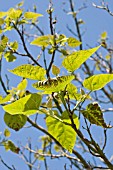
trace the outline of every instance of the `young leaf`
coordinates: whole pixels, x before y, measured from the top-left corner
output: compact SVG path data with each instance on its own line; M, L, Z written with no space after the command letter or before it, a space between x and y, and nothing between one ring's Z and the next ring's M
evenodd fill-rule
M76 47L80 45L82 43L75 38L71 37L69 37L67 41L68 45L73 48L74 47Z
M10 51L6 51L8 52L5 52L4 57L5 58L7 62L13 62L17 59L16 58Z
M19 114L28 115L35 114L37 111L41 103L41 99L42 99L41 95L34 93L35 94L30 94L22 98L21 98L18 100L10 104L3 106L3 108L4 110L12 115Z
M40 36L32 41L31 44L32 45L36 45L40 47L46 47L50 45L51 40L53 40L53 35L43 35L45 36Z
M15 144L11 141L9 140L3 143L6 150L7 152L9 150L17 154L19 154L20 149L14 145Z
M83 86L89 90L93 91L98 90L102 88L108 83L113 80L113 74L98 74L100 75L95 75L85 79L83 83Z
M22 13L22 10L20 9L16 9L12 8L10 9L9 9L8 13L8 17L11 19L16 20L21 17Z
M26 20L29 20L36 21L38 17L44 16L43 15L38 13L32 12L25 12L24 16Z
M5 49L9 40L8 37L3 35L4 36L1 36L0 46L4 49Z
M38 66L34 66L29 64L24 64L26 65L21 65L12 70L8 70L11 72L14 74L15 74L22 77L31 79L36 80L41 80L46 79L44 77L46 73L46 70L43 68Z
M60 46L65 46L63 45L67 42L68 38L63 34L60 34L56 40L56 44L60 44Z
M105 31L101 33L101 38L102 40L106 40L107 36L107 32Z
M6 137L10 137L11 133L10 133L9 129L6 128L4 132L4 136Z
M60 120L61 118L63 122L59 121L59 120L54 118L50 116L49 115L46 119L46 123L49 133L61 144L63 148L67 149L71 154L72 152L72 150L75 144L76 138L76 133L72 127L68 125L64 124L66 123L64 122L72 124L71 123L71 122L68 114L65 110L60 118ZM74 114L73 119L75 124L78 130L79 126L79 121L77 116L75 115Z
M16 51L18 48L18 42L16 41L12 42L11 41L10 46L13 51Z
M27 118L25 115L20 114L16 115L12 115L6 112L4 116L4 121L8 127L16 131L18 131L26 124Z
M86 110L82 111L81 111L85 118L88 119L91 124L95 124L99 126L101 126L105 128L111 128L111 126L110 125L106 125L106 123L104 121L103 114L98 104L99 103L91 103L87 105Z
M19 7L23 6L24 2L25 1L21 1L21 2L17 4L17 7Z
M90 49L86 50L82 50L75 52L74 52L66 57L65 58L62 63L62 64L64 67L65 68L69 71L72 72L79 68L90 56L98 50L100 46Z
M52 66L52 72L56 77L60 72L60 70L57 66L53 65Z
M69 75L67 76L63 76L59 77L44 81L40 81L36 83L32 84L34 85L32 86L38 90L42 90L48 92L46 93L50 92L49 93L53 92L57 92L61 90L65 90L64 89L68 83L69 84L74 78L74 76L73 75Z

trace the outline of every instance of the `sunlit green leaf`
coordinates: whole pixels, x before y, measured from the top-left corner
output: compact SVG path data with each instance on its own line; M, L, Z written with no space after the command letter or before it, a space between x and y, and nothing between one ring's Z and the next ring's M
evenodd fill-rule
M8 127L16 131L18 131L26 124L27 118L25 115L20 114L16 115L12 115L6 112L4 116L4 121Z
M9 129L6 128L4 131L4 136L6 137L10 137L11 133L10 133Z
M36 113L41 103L41 99L42 99L41 95L34 93L35 94L30 94L22 98L21 98L18 100L10 104L3 106L3 108L4 110L12 115L19 114L29 115L34 114Z
M32 45L36 45L42 47L48 47L46 46L50 45L51 40L53 39L53 35L43 35L45 36L40 36L32 41L31 44Z
M86 110L82 111L81 111L85 118L88 119L91 124L95 124L99 126L101 126L105 128L111 128L111 126L110 125L106 125L106 123L104 121L103 114L98 104L99 103L91 103L87 105Z
M66 43L68 39L64 34L60 34L56 40L56 44L60 44L60 46L62 46Z
M11 19L16 20L21 17L22 13L22 10L20 9L16 9L12 8L10 9L9 9L8 13L8 17Z
M53 92L57 92L61 90L65 90L64 89L68 83L69 84L74 78L74 76L73 75L69 75L67 76L63 76L47 80L43 81L39 81L39 82L33 84L33 87L37 89L38 90L42 90L48 92L46 93L50 92L48 93Z
M0 96L0 104L4 104L5 103L10 102L10 100L12 96L13 95L9 94L7 96L3 98L4 97Z
M57 66L53 65L52 66L52 72L56 77L60 72L60 70Z
M32 12L25 12L24 16L26 20L29 20L36 21L38 17L44 16L43 15L38 13Z
M22 90L26 89L28 83L26 79L24 79L18 84L17 88L18 90Z
M68 45L71 47L76 47L80 45L82 43L76 39L77 38L69 37L67 41Z
M72 72L79 68L90 56L98 50L100 46L90 49L86 50L82 50L74 52L66 57L65 58L62 63L62 64L64 67L65 68L69 71Z
M0 18L2 18L6 16L7 14L7 12L0 11Z
M108 83L113 80L113 74L98 74L100 75L95 75L85 79L83 83L83 86L89 90L93 91L98 90L102 88Z
M26 65L21 65L12 70L8 70L11 72L14 74L15 74L22 77L31 79L36 80L41 80L46 79L44 77L46 73L45 69L41 67L37 66L35 66L28 64L24 64Z
M54 136L54 137L62 146L63 147L69 151L71 154L72 152L72 150L75 144L76 138L76 133L72 127L68 125L65 124L64 122L65 122L71 124L71 121L67 112L65 111L61 114L63 115L58 117L63 121L63 122L59 121L60 120L54 118L50 116L47 117L46 120L47 127L50 134ZM79 126L79 121L77 116L75 115L74 114L73 119L75 124L78 130Z

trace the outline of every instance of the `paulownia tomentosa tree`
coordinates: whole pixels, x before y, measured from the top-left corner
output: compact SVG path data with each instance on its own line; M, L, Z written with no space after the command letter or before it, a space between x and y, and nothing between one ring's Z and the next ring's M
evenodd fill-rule
M107 44L107 33L103 32L101 35L101 40L99 46L85 50L82 48L82 37L80 31L80 24L84 21L78 21L77 16L80 11L75 12L73 1L69 0L71 12L77 31L77 40L74 36L68 37L63 34L57 34L55 26L58 21L53 16L54 10L52 2L50 1L47 13L49 19L50 29L50 34L45 35L44 33L38 24L38 18L43 16L36 12L36 6L34 6L34 12L26 12L23 8L23 2L19 3L15 8L10 8L7 12L1 11L0 14L0 31L1 35L0 46L0 56L1 72L2 70L2 62L4 57L8 63L16 60L17 56L25 57L29 57L29 64L22 64L9 71L17 76L23 77L21 81L15 88L6 87L1 74L0 77L1 84L3 89L6 94L5 96L0 95L0 103L4 111L4 121L8 127L4 131L4 137L1 138L1 144L6 149L18 154L23 154L23 150L15 145L10 138L10 133L9 128L18 132L19 130L23 128L26 123L41 131L46 135L41 137L42 143L42 149L32 149L30 144L24 148L34 155L34 163L31 159L27 160L27 155L25 156L29 169L33 169L36 161L42 159L45 164L45 169L47 169L46 157L55 158L65 157L70 160L71 168L82 169L113 169L113 165L107 157L104 151L107 141L107 129L112 128L112 123L106 124L103 116L103 112L112 110L112 108L106 110L102 110L100 105L104 103L100 96L100 90L111 104L113 101L113 89L110 83L113 79L112 53L113 51ZM105 139L102 146L93 138L92 127L95 126L103 128ZM17 41L10 42L10 39L6 36L6 32L9 31L16 31L23 47L23 51L21 52L19 47L20 43ZM31 39L32 35L27 33L25 28L29 26L37 29L40 35ZM34 46L40 47L40 54L37 58L30 52L28 46ZM90 160L86 160L83 156L87 153L95 159L101 158L101 165L97 165ZM37 123L37 119L38 114L45 115L45 122L47 129L41 126ZM31 85L38 91L33 92L27 89L28 79L37 81ZM105 48L109 55L105 58L98 53L99 48ZM85 76L78 76L77 70L81 70ZM14 169L14 167L10 167L1 159L2 163L9 169ZM30 45L27 45L25 37L30 38ZM89 62L89 57L91 57L93 62L90 67L88 63ZM102 8L109 12L108 7L104 8L104 3L103 1ZM68 26L68 30L73 34L75 33ZM83 126L79 127L82 120L84 122ZM80 146L82 150L76 149L76 146ZM99 74L95 74L97 68L99 70ZM80 47L80 50L75 51L76 47ZM35 118L30 116L36 114ZM48 56L49 54L50 61L48 61ZM99 8L100 6L93 5ZM58 60L57 64L54 63ZM86 131L87 135L83 132ZM82 154L81 150L85 153ZM95 56L91 56L94 54L95 52ZM67 169L65 165L64 169Z

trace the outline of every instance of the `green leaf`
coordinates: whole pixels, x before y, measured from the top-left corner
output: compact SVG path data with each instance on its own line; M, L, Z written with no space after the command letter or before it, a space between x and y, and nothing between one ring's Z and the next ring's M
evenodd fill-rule
M38 17L44 16L43 15L38 13L32 12L25 12L24 16L26 20L32 20L32 22L36 21Z
M42 90L47 92L45 93L57 92L61 90L65 90L64 89L68 83L69 84L74 78L74 76L73 75L69 75L67 76L63 76L47 80L43 81L39 81L39 82L33 84L33 87L37 89L38 90Z
M4 25L4 19L0 18L0 27L3 23Z
M95 75L85 79L83 83L83 86L89 90L93 91L98 90L102 88L108 83L113 80L113 74L98 74L100 75Z
M87 105L86 110L82 111L81 111L85 118L88 119L91 124L93 124L104 127L105 128L111 128L111 126L110 125L106 125L106 123L104 121L103 114L98 104L99 103L91 103Z
M60 120L61 118L63 122L59 121L59 120L49 116L46 118L46 122L48 130L49 133L61 144L63 148L67 149L71 154L72 152L72 150L75 144L76 138L76 133L72 127L68 125L65 124L65 122L71 124L71 122L68 114L65 110L62 114L62 116L60 116ZM75 124L78 130L79 126L79 121L77 116L75 115L74 114L73 119Z
M76 86L75 85L70 83L70 84L67 85L66 90L67 91L70 98L72 99L76 99L76 95L77 91L78 91Z
M73 48L74 47L76 47L80 45L82 43L75 38L71 37L69 37L67 41L68 45Z
M6 150L7 152L9 150L17 154L19 154L20 149L14 145L15 144L11 141L9 140L3 143Z
M40 36L32 41L31 44L32 45L36 45L40 47L46 47L50 45L52 43L50 43L53 38L53 35L43 35L45 36Z
M17 59L16 58L12 53L13 52L7 51L6 51L4 55L4 59L5 58L7 62L13 62Z
M64 67L65 68L69 71L72 72L79 68L90 56L98 50L100 46L90 49L86 50L82 50L75 52L74 52L66 57L65 58L62 63L62 64Z
M6 137L10 137L11 133L10 133L9 129L6 128L4 132L4 136Z
M4 110L12 115L19 114L28 115L35 114L37 111L41 103L42 98L41 95L34 93L35 94L30 94L22 98L21 98L18 100L10 104L3 106L3 108Z
M56 44L60 44L60 46L65 46L63 45L67 42L68 38L63 34L60 34L56 40Z
M9 94L7 96L3 98L4 97L0 96L0 104L4 104L5 103L10 102L12 96L13 95Z
M20 114L16 115L12 115L6 112L4 116L4 121L8 127L16 131L18 131L26 124L27 118L25 115Z
M21 2L17 4L17 7L19 7L23 6L24 2L25 1L21 1Z
M18 84L17 89L20 90L25 90L27 87L28 82L26 81L28 80L24 79Z
M15 74L22 77L31 79L36 80L41 80L46 79L44 77L46 73L46 70L43 68L39 66L35 66L28 64L24 64L26 65L21 65L12 70L8 70L11 72L14 74Z
M4 51L7 45L8 41L8 37L3 35L2 37L1 35L1 38L0 45L3 50ZM1 50L0 49L0 51L1 51Z
M57 66L53 65L52 66L52 72L56 77L60 72L60 70Z
M10 9L9 9L8 13L8 17L11 19L16 20L21 17L22 13L22 10L20 9L16 9L12 8Z
M105 31L101 33L101 38L102 40L106 40L107 36L107 32Z
M6 16L7 14L7 12L0 11L0 18L2 18Z
M10 45L11 49L15 51L18 49L18 42L16 40L15 42L11 42Z

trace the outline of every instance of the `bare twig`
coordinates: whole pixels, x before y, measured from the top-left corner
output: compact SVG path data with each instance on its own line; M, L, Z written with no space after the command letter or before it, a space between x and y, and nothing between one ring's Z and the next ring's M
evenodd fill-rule
M10 170L16 170L14 166L13 167L13 168L10 167L6 164L8 163L5 163L3 159L2 159L0 155L0 160L3 164L4 166Z
M99 6L94 3L92 3L93 6L99 9L100 9L107 11L112 17L113 15L113 14L110 10L107 4L106 6L104 0L102 3L102 6Z
M37 65L41 67L41 66L32 56L28 50L26 46L25 39L24 41L24 36L23 25L22 28L22 32L20 32L20 31L16 25L14 24L13 24L15 29L18 33L22 42L25 52L26 52L28 57Z

